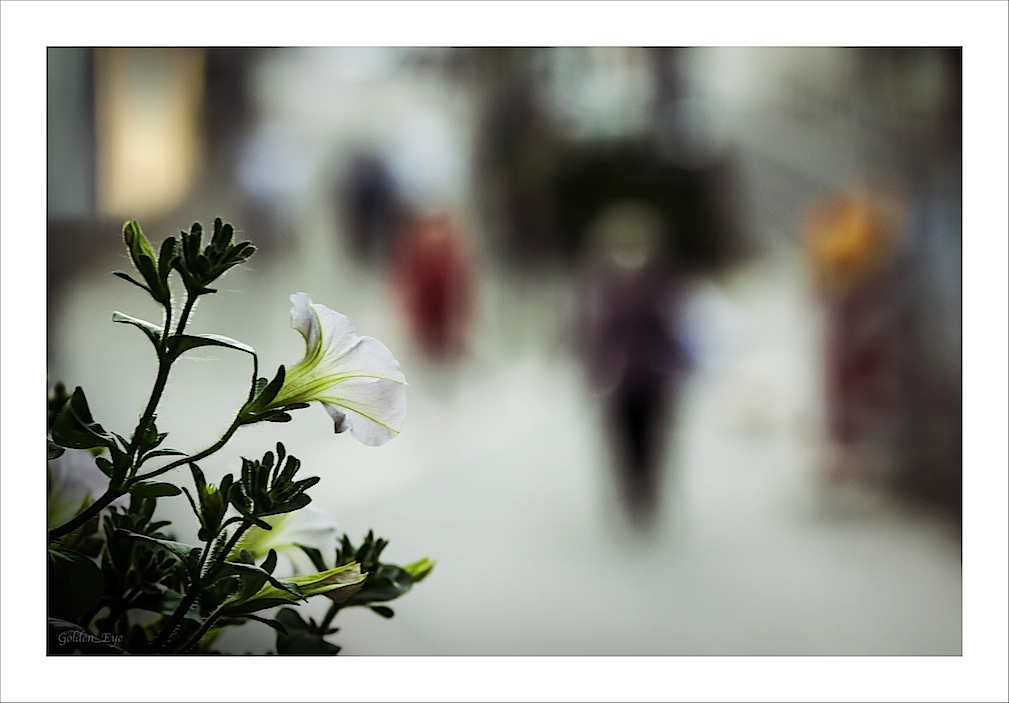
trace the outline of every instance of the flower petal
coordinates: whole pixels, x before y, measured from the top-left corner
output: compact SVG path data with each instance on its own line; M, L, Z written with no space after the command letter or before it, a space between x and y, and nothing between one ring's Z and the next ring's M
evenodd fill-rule
M326 559L336 552L341 535L339 526L329 514L310 504L297 511L263 518L274 529L267 531L254 525L242 538L239 547L248 550L257 559L265 557L271 548L276 551L280 560L275 575L282 577L296 573L310 573L315 570L310 560L298 546L301 545L318 549Z
M331 368L342 377L352 377L392 381L405 385L405 377L400 368L399 363L385 345L375 338L365 336L359 338L354 346L346 350L338 356L334 352L328 351L325 360L319 365L328 369Z
M340 395L320 398L334 422L334 428L337 433L350 429L353 436L367 446L380 446L400 433L405 418L407 404L404 384L383 379L349 379L331 391Z
M292 303L291 315L292 319L292 326L302 334L307 343L307 356L312 356L320 351L329 356L341 356L354 346L359 341L360 336L347 317L323 305L313 303L307 294L300 292L289 297Z
M405 377L398 362L387 347L375 338L359 335L346 316L336 312L323 305L312 303L310 297L302 292L291 296L292 326L304 336L307 346L306 357L288 370L283 385L272 402L275 406L316 401L322 402L334 421L334 429L338 434L349 429L356 439L369 446L380 446L400 432L406 413Z

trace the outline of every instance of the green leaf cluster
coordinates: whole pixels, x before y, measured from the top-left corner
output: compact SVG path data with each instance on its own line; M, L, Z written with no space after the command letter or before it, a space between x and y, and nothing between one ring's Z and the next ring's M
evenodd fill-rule
M234 230L232 224L225 224L218 217L214 223L214 231L209 244L202 246L203 227L197 222L192 225L189 232L180 232L180 240L170 236L164 240L157 255L135 219L127 221L123 229L123 237L134 265L141 277L141 282L122 271L114 274L146 290L159 303L166 305L171 303L171 292L167 277L173 269L178 271L189 294L195 296L217 292L208 286L231 268L248 260L257 251L250 242L233 243Z
M299 632L299 646L304 646L307 638L322 638L332 633L325 630L329 623L342 609L349 607L365 607L385 619L394 618L395 612L386 604L405 595L414 585L427 577L435 567L431 559L423 558L404 567L380 560L382 553L388 545L388 540L377 538L370 530L359 546L355 547L348 536L344 535L334 557L338 566L357 564L366 575L361 587L332 604L326 619L318 626L309 620ZM317 549L301 547L317 568L323 568L325 564L323 556ZM278 653L283 653L281 639L278 635L277 643Z
M48 532L48 628L50 654L145 654L209 652L222 629L251 621L263 623L277 631L277 652L284 654L336 654L341 648L325 639L338 631L330 622L343 607L366 606L386 618L394 613L384 604L401 596L428 574L434 564L425 559L404 567L380 561L387 542L370 534L358 548L345 537L331 565L317 552L306 549L317 569L314 573L287 577L276 575L278 556L272 549L260 564L240 547L242 535L251 528L272 529L265 518L302 509L312 501L307 491L321 480L317 477L299 478L301 463L279 442L259 460L242 459L238 474L226 473L215 487L197 464L221 450L240 427L262 421L288 422L291 411L308 406L304 402L271 408L286 376L282 365L272 380L258 377L258 358L253 347L222 335L189 333L185 329L198 297L216 292L211 285L230 269L248 260L256 250L249 242L234 242L235 229L218 218L206 246L199 223L154 247L134 219L126 222L121 233L136 273L114 273L147 292L164 310L164 323L159 325L116 311L111 321L138 327L155 349L159 369L148 401L129 439L106 428L94 418L83 388L56 384L47 395L47 461L60 461L68 449L89 451L109 484L103 495L85 497L75 517ZM222 437L206 449L190 453L164 446L168 433L159 429L157 410L174 362L188 350L214 345L252 355L253 369L249 393ZM159 501L185 495L198 522L198 545L178 541L158 511ZM303 620L292 607L316 596L325 596L332 605L323 621ZM186 298L178 317L169 276L175 270L185 286ZM183 486L167 472L189 466L193 487ZM150 461L157 467L139 472Z
M261 460L254 461L243 458L240 478L229 486L227 495L230 503L238 512L263 529L271 529L268 523L262 522L263 517L291 512L307 506L312 500L305 492L321 480L318 476L295 481L295 476L301 465L300 459L287 455L283 444L278 442L276 446L277 454L267 451Z
M187 290L192 295L217 292L207 287L229 269L246 261L256 252L255 246L248 242L233 243L234 230L232 224L224 224L220 218L215 218L214 229L209 245L202 246L203 227L198 223L193 224L189 233L181 232L181 256L175 260L175 266L180 273Z

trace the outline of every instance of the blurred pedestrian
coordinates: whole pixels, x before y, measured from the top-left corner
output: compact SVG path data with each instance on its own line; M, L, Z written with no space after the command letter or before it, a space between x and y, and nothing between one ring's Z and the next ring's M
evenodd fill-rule
M473 283L473 260L448 214L444 212L414 212L407 220L397 239L392 265L393 282L413 343L429 358L436 361L446 361L457 357L464 352L467 325L472 311Z
M377 257L383 259L388 255L392 240L396 232L402 206L401 199L393 174L384 157L377 152L361 151L352 158L345 174L341 174L342 180L339 200L343 203L352 250L359 259L370 260Z
M900 254L903 233L898 198L884 189L859 189L825 199L812 207L805 225L805 241L825 313L824 360L827 430L837 454L827 467L829 477L889 478L897 466L906 432L908 388L903 373L909 335L906 311L908 302L903 290L906 274Z
M666 439L675 420L682 375L690 363L681 327L681 297L678 282L663 254L664 237L668 234L664 219L651 206L629 201L610 205L589 229L585 287L580 323L584 360L591 387L600 396L611 435L621 496L632 519L644 525L657 516L661 472L666 454Z

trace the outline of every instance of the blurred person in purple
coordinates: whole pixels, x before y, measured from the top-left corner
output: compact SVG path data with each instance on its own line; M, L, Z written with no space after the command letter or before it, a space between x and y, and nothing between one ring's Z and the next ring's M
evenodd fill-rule
M660 481L667 450L666 441L675 422L681 382L691 362L682 324L682 286L665 252L664 239L670 234L666 221L652 206L634 201L619 201L605 208L588 230L584 288L579 316L579 340L590 387L600 397L610 434L621 495L630 517L640 526L647 526L658 514Z

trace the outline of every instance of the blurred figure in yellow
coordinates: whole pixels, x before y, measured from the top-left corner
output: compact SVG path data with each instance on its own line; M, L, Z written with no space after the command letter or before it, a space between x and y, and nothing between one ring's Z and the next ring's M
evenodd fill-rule
M901 198L896 188L883 184L854 190L824 199L810 208L803 226L804 244L825 309L824 366L828 434L841 452L827 469L833 478L849 475L888 477L896 469L900 441L906 436L904 402L907 396L903 359L908 330L901 261L905 232Z
M813 206L807 216L804 228L804 242L812 264L818 287L829 297L842 296L870 283L873 279L885 274L884 270L894 259L903 241L903 225L898 196L895 188L883 186L880 190L859 189L826 198Z
M669 233L667 223L654 207L634 201L620 201L605 208L588 231L586 259L586 280L580 321L582 352L591 388L601 397L616 459L621 493L632 519L644 527L657 515L661 472L666 452L665 439L675 416L681 378L690 361L680 326L681 295L665 253Z

